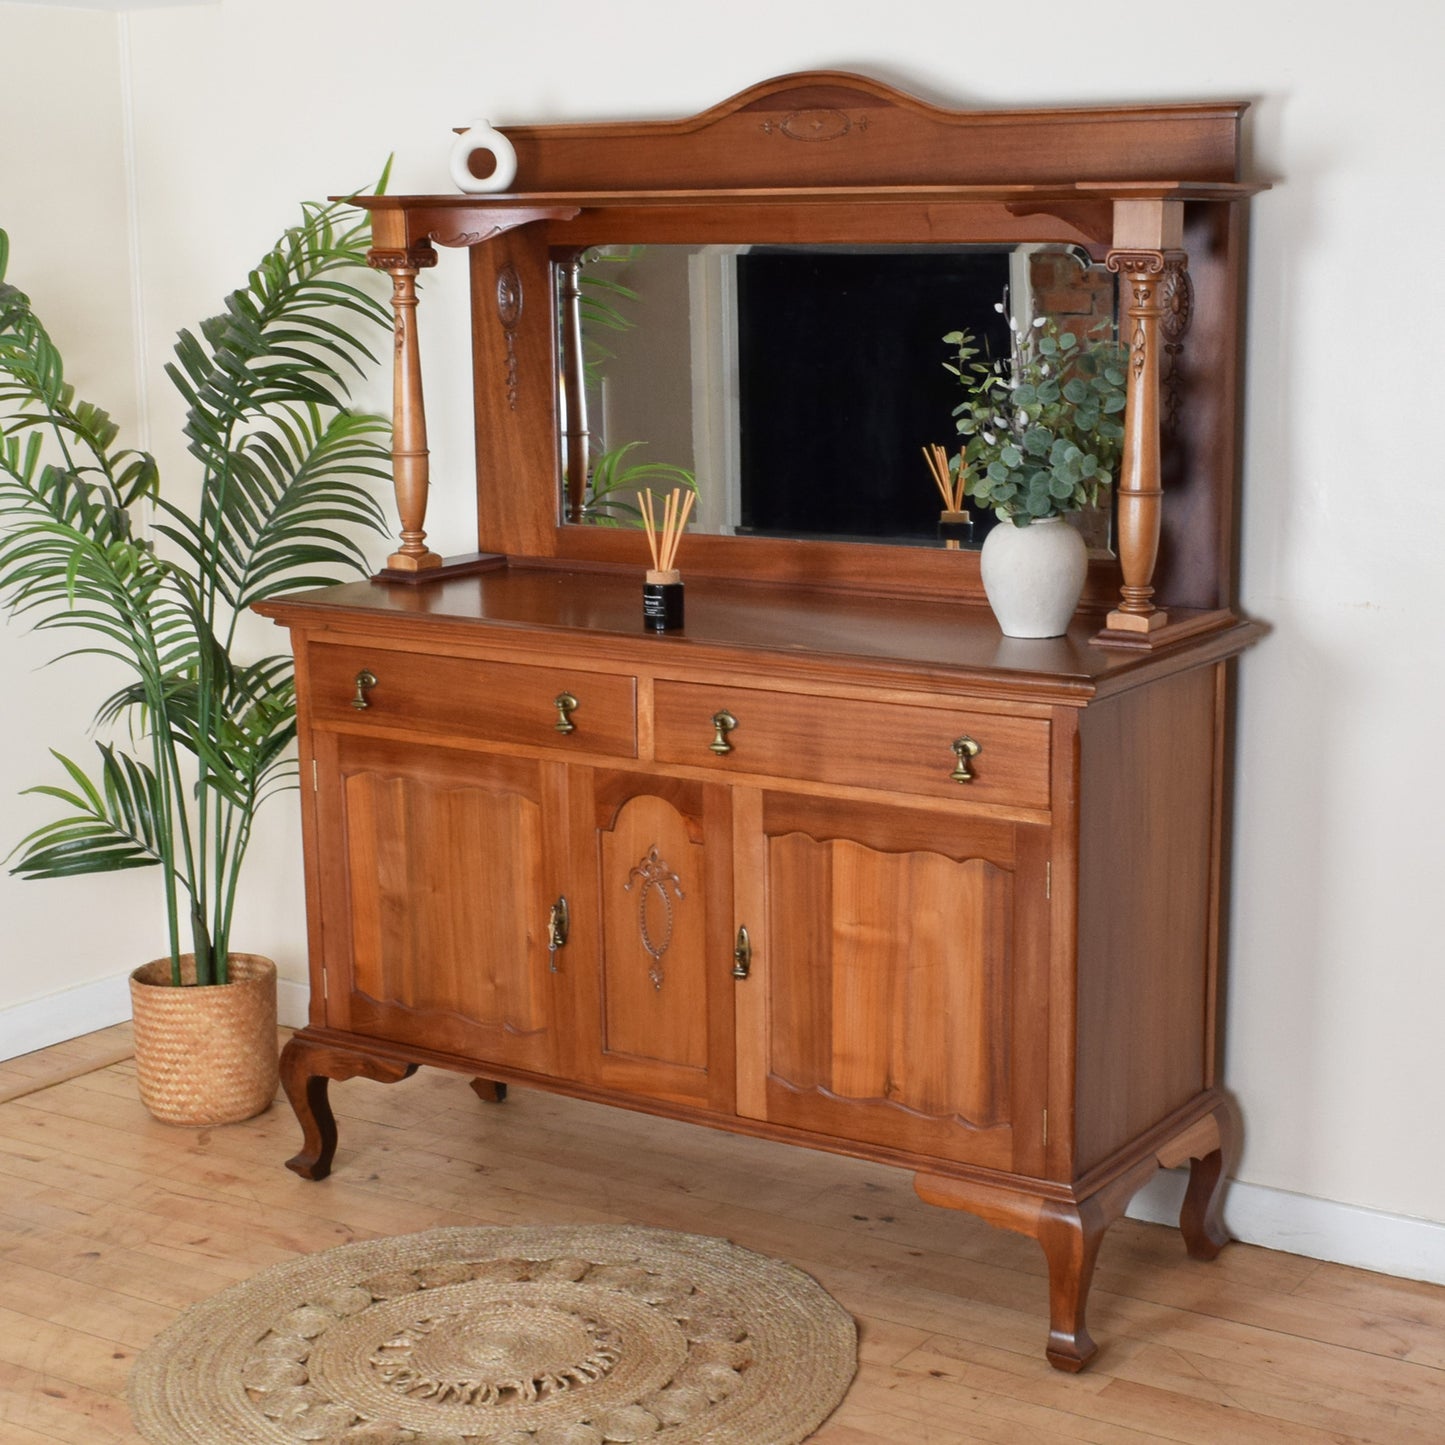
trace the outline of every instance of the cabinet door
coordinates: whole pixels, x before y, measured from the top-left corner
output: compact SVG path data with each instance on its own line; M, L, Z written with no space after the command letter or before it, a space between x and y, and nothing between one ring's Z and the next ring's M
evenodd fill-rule
M327 1022L331 1026L417 1045L435 1051L546 1073L555 1071L553 983L547 946L549 909L561 890L548 842L550 818L563 818L560 766L488 754L323 734L317 744L317 805Z
M753 972L738 994L739 1112L814 1132L997 1169L1037 1169L1041 1164L1047 1057L1047 1011L1043 990L1047 948L1047 830L968 815L743 791L735 802L740 918L753 935Z
M606 1088L723 1112L733 1111L732 929L730 795L726 786L576 767L570 769L572 931L563 962L572 1013L573 1069L578 1078Z

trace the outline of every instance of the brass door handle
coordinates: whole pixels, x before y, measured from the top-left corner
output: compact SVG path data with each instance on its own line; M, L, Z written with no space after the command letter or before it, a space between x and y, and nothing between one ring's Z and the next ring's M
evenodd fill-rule
M551 972L558 972L558 952L566 945L570 930L570 913L565 896L560 896L550 908L547 928L548 936L549 968Z
M749 977L752 959L752 947L746 926L740 926L737 932L736 944L733 954L733 966L731 972L733 979L744 980Z
M377 685L378 679L371 671L364 669L357 673L355 680L355 695L350 704L354 709L363 710L369 708L370 704L366 695L369 690Z
M571 713L579 706L577 698L565 690L555 698L554 702L558 715L554 730L564 734L570 734L576 730L576 726L571 717Z
M726 735L738 726L737 720L728 710L721 710L713 715L711 721L715 729L715 736L709 747L715 754L724 755L733 751L732 747Z
M957 764L950 776L951 780L961 784L975 781L975 775L968 763L982 751L981 745L974 739L965 735L952 742L952 749L957 758Z

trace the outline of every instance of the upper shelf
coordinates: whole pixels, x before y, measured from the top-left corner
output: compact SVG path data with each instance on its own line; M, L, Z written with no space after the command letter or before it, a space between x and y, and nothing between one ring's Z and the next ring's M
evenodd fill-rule
M1014 217L1046 215L1068 220L1070 229L1064 237L1040 234L1039 240L1068 237L1106 245L1115 233L1116 207L1136 203L1228 202L1246 199L1267 187L1256 183L1133 179L1071 183L981 184L921 184L877 186L696 188L687 189L514 192L475 195L361 196L354 200L373 214L377 248L410 248L429 241L448 247L474 246L516 227L539 221L568 221L632 216L681 218L706 211L711 227L727 226L729 216L756 218L786 212L839 210L935 216L940 240L952 240L968 230L967 216L992 211ZM754 239L769 239L762 231Z
M373 212L431 209L485 213L534 208L570 208L739 204L737 205L820 203L925 203L935 200L1005 204L1015 202L1154 199L1220 201L1246 198L1268 187L1263 183L1162 180L1120 180L1061 184L967 185L931 184L881 186L700 188L689 189L510 192L476 195L387 195L354 197L355 203Z

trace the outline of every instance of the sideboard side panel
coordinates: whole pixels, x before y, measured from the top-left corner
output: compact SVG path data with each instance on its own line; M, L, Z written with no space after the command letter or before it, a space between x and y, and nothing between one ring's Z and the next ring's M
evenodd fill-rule
M1215 672L1204 666L1086 708L1080 731L1081 802L1078 895L1076 1174L1081 1174L1200 1093L1208 1085L1213 928L1216 898Z

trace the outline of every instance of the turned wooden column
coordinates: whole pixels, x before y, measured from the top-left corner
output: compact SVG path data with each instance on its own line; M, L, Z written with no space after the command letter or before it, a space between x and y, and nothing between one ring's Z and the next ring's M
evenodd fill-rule
M1166 624L1167 616L1153 603L1153 577L1158 555L1163 499L1160 460L1160 325L1164 312L1164 288L1167 271L1187 264L1183 251L1144 248L1110 250L1105 261L1109 269L1122 275L1127 286L1126 315L1129 352L1124 447L1116 494L1116 545L1123 579L1120 605L1108 615L1104 633L1147 634Z
M574 253L560 266L560 287L564 376L566 469L566 516L570 523L581 523L583 517L589 468L589 439L581 314L581 254Z
M393 481L400 523L400 549L387 557L386 572L417 575L442 565L442 557L426 548L424 527L429 490L429 458L416 320L417 296L415 282L419 270L436 265L437 255L429 244L422 243L404 250L374 249L368 253L368 264L391 275L393 288L391 302L394 318Z

